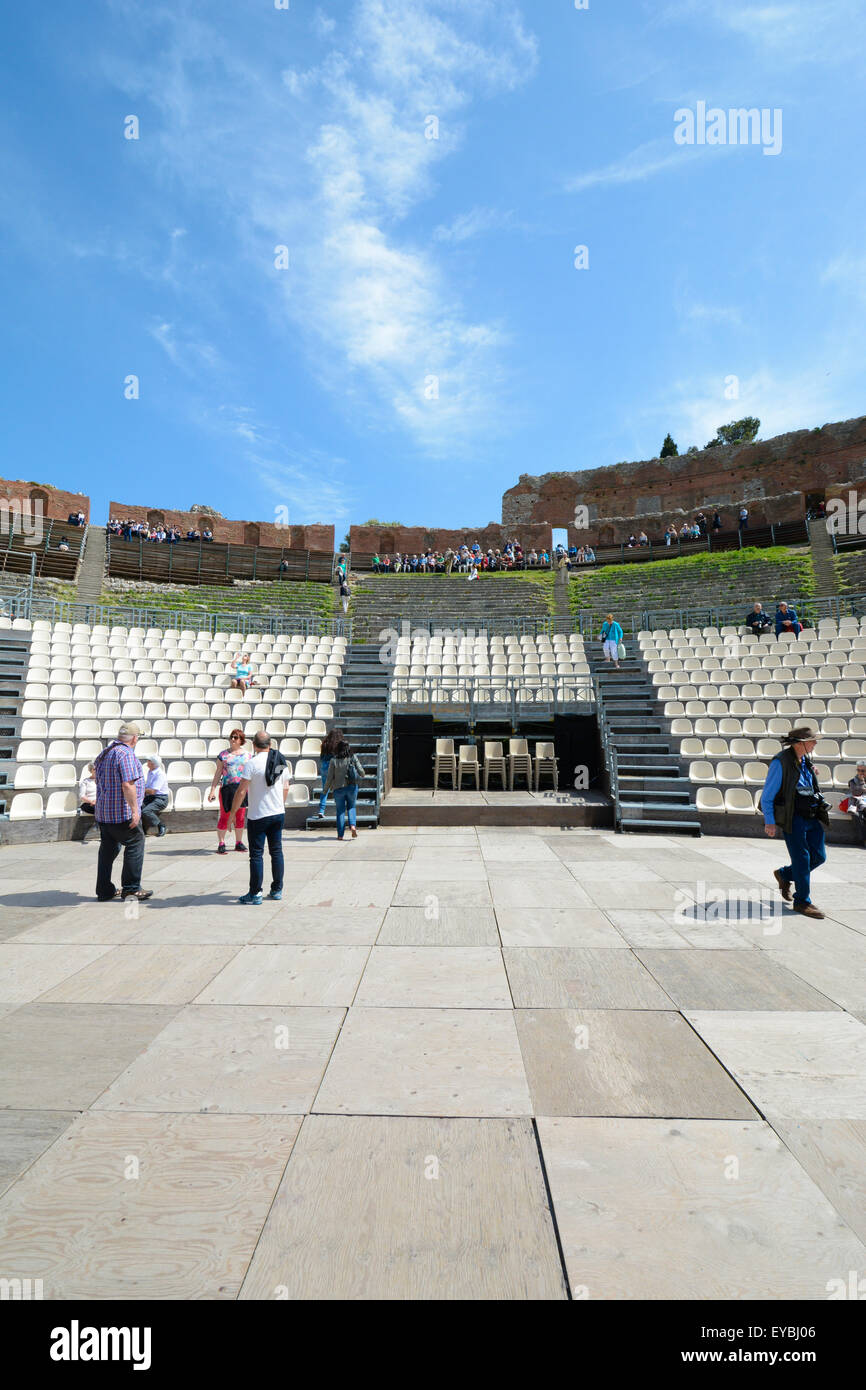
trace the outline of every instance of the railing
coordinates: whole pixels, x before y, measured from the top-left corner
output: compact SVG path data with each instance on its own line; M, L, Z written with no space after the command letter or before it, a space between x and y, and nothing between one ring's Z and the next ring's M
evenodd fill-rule
M534 713L592 713L596 703L596 692L591 676L556 675L513 679L485 676L459 677L394 677L390 694L391 705L415 713L445 709L452 715L459 708L467 712L471 721L479 711L488 714L493 710L499 718L523 717L528 710Z
M386 645L395 633L397 638L410 637L415 633L434 635L462 637L509 635L551 635L553 619L547 615L523 617L516 615L495 616L481 615L476 619L465 612L444 613L425 619L402 619L400 629L392 627L380 627L373 640ZM372 625L362 615L358 615L359 626L363 620L368 628Z
M614 827L616 832L621 832L621 814L620 793L616 751L612 742L606 709L601 694L599 681L596 674L593 681L598 722L605 764L607 770L611 796L614 810Z
M383 720L383 729L377 757L377 800L380 805L385 795L385 775L387 766L388 748L390 736L392 701L391 688L387 687L386 702Z
M198 609L172 609L134 605L108 605L81 603L29 595L12 616L55 622L81 623L91 626L97 625L154 628L173 631L186 629L213 632L224 630L242 635L280 635L289 634L346 636L351 640L352 620L343 617L325 618L314 614L275 616L260 613L210 612L203 605Z
M275 580L279 579L329 582L333 575L333 557L326 552L203 540L154 543L138 534L127 540L122 536L106 529L106 572L110 577L133 578L146 582L150 579L175 579L178 583L199 582L228 583L232 578Z

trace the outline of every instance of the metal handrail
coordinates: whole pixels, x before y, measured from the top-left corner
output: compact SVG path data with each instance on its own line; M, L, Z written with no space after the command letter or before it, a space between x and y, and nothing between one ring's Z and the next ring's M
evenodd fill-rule
M391 725L391 712L392 706L391 689L389 685L386 695L386 702L383 721L383 735L380 743L377 760L377 797L380 804L384 797L385 787L385 775L387 764L387 757L389 736Z
M610 787L614 810L614 828L618 833L621 829L621 816L620 793L616 751L612 743L606 710L603 700L598 676L594 675L592 679L595 690L595 703L602 746Z

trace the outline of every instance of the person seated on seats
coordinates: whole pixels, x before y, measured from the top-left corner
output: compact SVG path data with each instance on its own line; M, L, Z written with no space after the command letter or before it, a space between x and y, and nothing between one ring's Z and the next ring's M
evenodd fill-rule
M65 537L61 537L58 547L58 550L63 551L69 551L70 547Z
M595 552L591 545L589 545L585 548L584 555L584 563L595 563L596 559Z
M861 846L866 846L866 762L858 762L855 775L848 781L848 811L854 818L857 824L860 837Z
M205 528L202 533L202 541L207 542L213 542L213 534L209 529Z
M638 545L642 547L649 545L649 541L647 536L645 532L641 531L638 537Z
M758 638L768 629L772 626L772 620L768 614L764 611L760 602L755 602L752 609L746 616L745 623Z
M256 684L252 672L249 653L236 653L232 660L235 672L230 685L244 692Z
M634 533L629 535L627 543L627 549L636 548L637 542Z
M378 553L373 555L372 566L373 572L379 574L381 566L381 561Z
M73 512L68 515L67 524L72 525L78 525L78 514Z
M79 779L79 812L91 816L95 815L96 788L94 765L91 761L83 770Z
M169 791L166 774L160 759L157 755L150 755L142 760L146 771L145 788L141 811L141 822L145 835L151 830L156 830L157 837L162 838L167 832L166 826L160 819L159 813L168 805Z
M795 609L791 607L784 601L780 601L777 610L775 624L776 637L783 632L794 632L798 637L802 629Z

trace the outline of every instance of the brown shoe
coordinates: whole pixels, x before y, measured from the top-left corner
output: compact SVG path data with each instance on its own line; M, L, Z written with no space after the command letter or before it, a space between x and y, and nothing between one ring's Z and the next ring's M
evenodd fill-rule
M807 904L794 905L794 911L800 914L811 918L820 919L824 919L825 914L812 904Z
M782 878L779 870L773 872L782 897L784 901L789 902L792 900L792 889L791 882Z

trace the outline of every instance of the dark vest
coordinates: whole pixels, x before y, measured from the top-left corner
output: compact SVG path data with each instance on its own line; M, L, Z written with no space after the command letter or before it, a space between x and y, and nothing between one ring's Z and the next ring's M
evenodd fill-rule
M782 766L782 782L780 790L774 801L774 811L776 823L786 835L790 833L795 812L795 802L800 773L800 764L792 747L787 747L777 756ZM811 773L814 788L817 794L819 787L813 766L808 756L804 756L803 762ZM821 808L818 817L825 826L829 823L829 817L825 808Z

